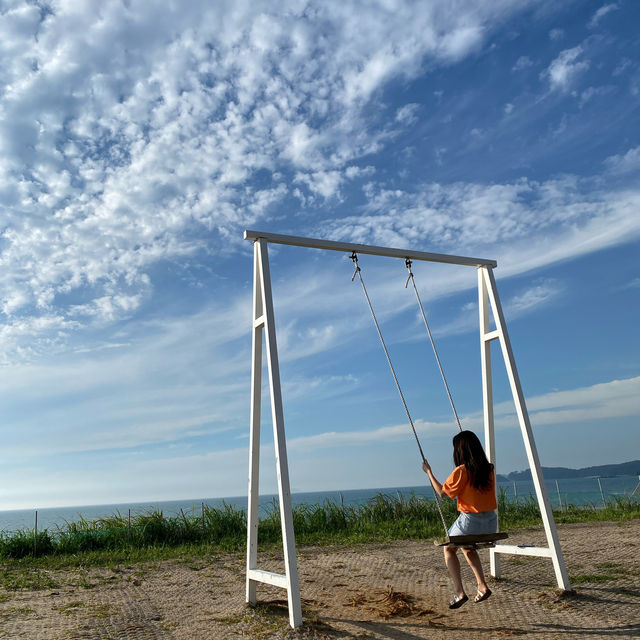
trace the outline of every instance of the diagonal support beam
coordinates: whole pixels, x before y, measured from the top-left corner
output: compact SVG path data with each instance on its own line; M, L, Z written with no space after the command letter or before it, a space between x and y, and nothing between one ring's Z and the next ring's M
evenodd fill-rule
M515 361L493 272L490 267L480 267L479 272L479 284L481 303L488 297L493 315L518 419L532 476L546 536L558 586L567 591L571 589L554 519L532 430L524 396ZM495 458L492 408L489 413L485 403L485 430L490 424L488 449ZM494 336L488 330L488 310L485 303L481 313L482 337ZM489 340L482 340L483 358L489 359L488 351L490 344ZM493 569L496 550L492 548L491 553ZM486 370L483 365L483 381Z
M302 614L290 488L279 368L267 243L263 238L254 243L254 294L253 317L251 420L248 511L246 601L253 606L257 602L256 584L262 582L287 588L290 625L295 628L302 624ZM261 406L261 385L263 334L266 334L266 348L275 450L278 489L285 567L285 575L258 570L257 565L259 473Z

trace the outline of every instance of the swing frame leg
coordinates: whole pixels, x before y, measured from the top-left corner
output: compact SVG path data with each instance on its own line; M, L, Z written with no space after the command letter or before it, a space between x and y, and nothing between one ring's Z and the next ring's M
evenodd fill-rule
M494 415L493 406L491 356L490 345L493 340L499 340L519 424L530 468L547 540L548 548L527 547L527 555L534 555L551 558L553 565L558 587L566 591L571 591L569 579L548 495L545 484L522 387L520 381L497 289L492 267L485 265L478 267L478 286L482 376L485 449L490 462L496 465ZM496 545L490 552L491 576L500 577L499 553L518 553L519 547L508 545ZM490 330L490 310L493 317L496 329Z

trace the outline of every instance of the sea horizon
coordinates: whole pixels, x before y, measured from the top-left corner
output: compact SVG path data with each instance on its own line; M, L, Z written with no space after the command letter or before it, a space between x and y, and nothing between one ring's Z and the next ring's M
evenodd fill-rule
M37 512L38 530L64 528L66 524L83 519L90 521L108 517L119 513L126 516L130 511L132 515L161 510L166 516L200 513L203 505L209 508L220 508L226 505L246 511L247 499L246 495L212 498L192 498L177 500L159 500L23 509L0 510L0 531L5 533L34 528ZM559 480L544 480L553 508L564 507L568 504L601 506L603 502L630 495L638 490L638 477L634 475L606 477L571 478ZM415 496L432 500L433 492L428 485L401 487L379 487L373 488L299 492L292 492L292 506L303 504L322 504L328 501L349 506L363 504L380 494L407 497ZM533 483L529 480L497 482L499 490L504 491L508 500L527 499L535 494ZM278 498L278 494L260 494L259 505L262 514L268 512Z

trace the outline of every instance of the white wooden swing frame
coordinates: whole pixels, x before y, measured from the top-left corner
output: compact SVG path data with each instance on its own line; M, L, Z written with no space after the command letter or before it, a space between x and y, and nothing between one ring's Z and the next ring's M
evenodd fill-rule
M257 583L266 583L286 589L290 624L294 628L302 625L302 614L291 498L272 292L268 255L268 243L338 251L471 266L478 269L478 285L485 451L490 462L496 465L491 356L491 341L499 340L545 531L548 547L524 546L496 544L490 551L490 574L495 577L500 577L499 553L544 557L552 560L558 587L566 591L571 589L533 434L493 273L497 263L492 260L339 242L247 230L243 234L246 240L254 242L254 264L251 397L247 543L246 602L252 606L257 603ZM285 569L284 575L257 568L259 476L262 379L263 335L265 339L268 370ZM490 320L492 314L496 328L491 331Z

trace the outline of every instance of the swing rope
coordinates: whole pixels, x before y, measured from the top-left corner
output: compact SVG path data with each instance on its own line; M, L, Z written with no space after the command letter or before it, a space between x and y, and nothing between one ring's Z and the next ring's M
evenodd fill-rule
M455 418L460 433L463 430L461 424L453 399L436 347L426 316L415 282L414 275L411 269L412 261L408 258L405 259L405 264L409 273L404 287L407 288L410 280L413 286L421 313L431 344L440 372Z
M378 334L381 343L407 416L422 458L423 462L427 461L420 442L407 404L393 365L370 299L364 282L362 276L361 270L358 264L358 258L356 252L352 252L351 258L355 266L355 270L352 279L352 283L358 276ZM448 534L448 528L442 510L440 502L440 497L432 484L431 486L438 512L446 535Z
M411 268L412 262L409 258L405 258L405 264L409 274L405 283L405 288L407 288L410 280L411 280L421 313L428 335L441 375L454 415L459 431L462 432L462 427L444 371L436 347L426 316L424 309L415 281L414 275ZM509 537L505 532L497 533L466 535L449 536L447 530L447 538L450 544L456 545L472 543L474 549L478 545L493 547L497 539L503 539ZM439 504L437 505L444 523L441 510ZM438 496L434 488L434 495L437 501Z

